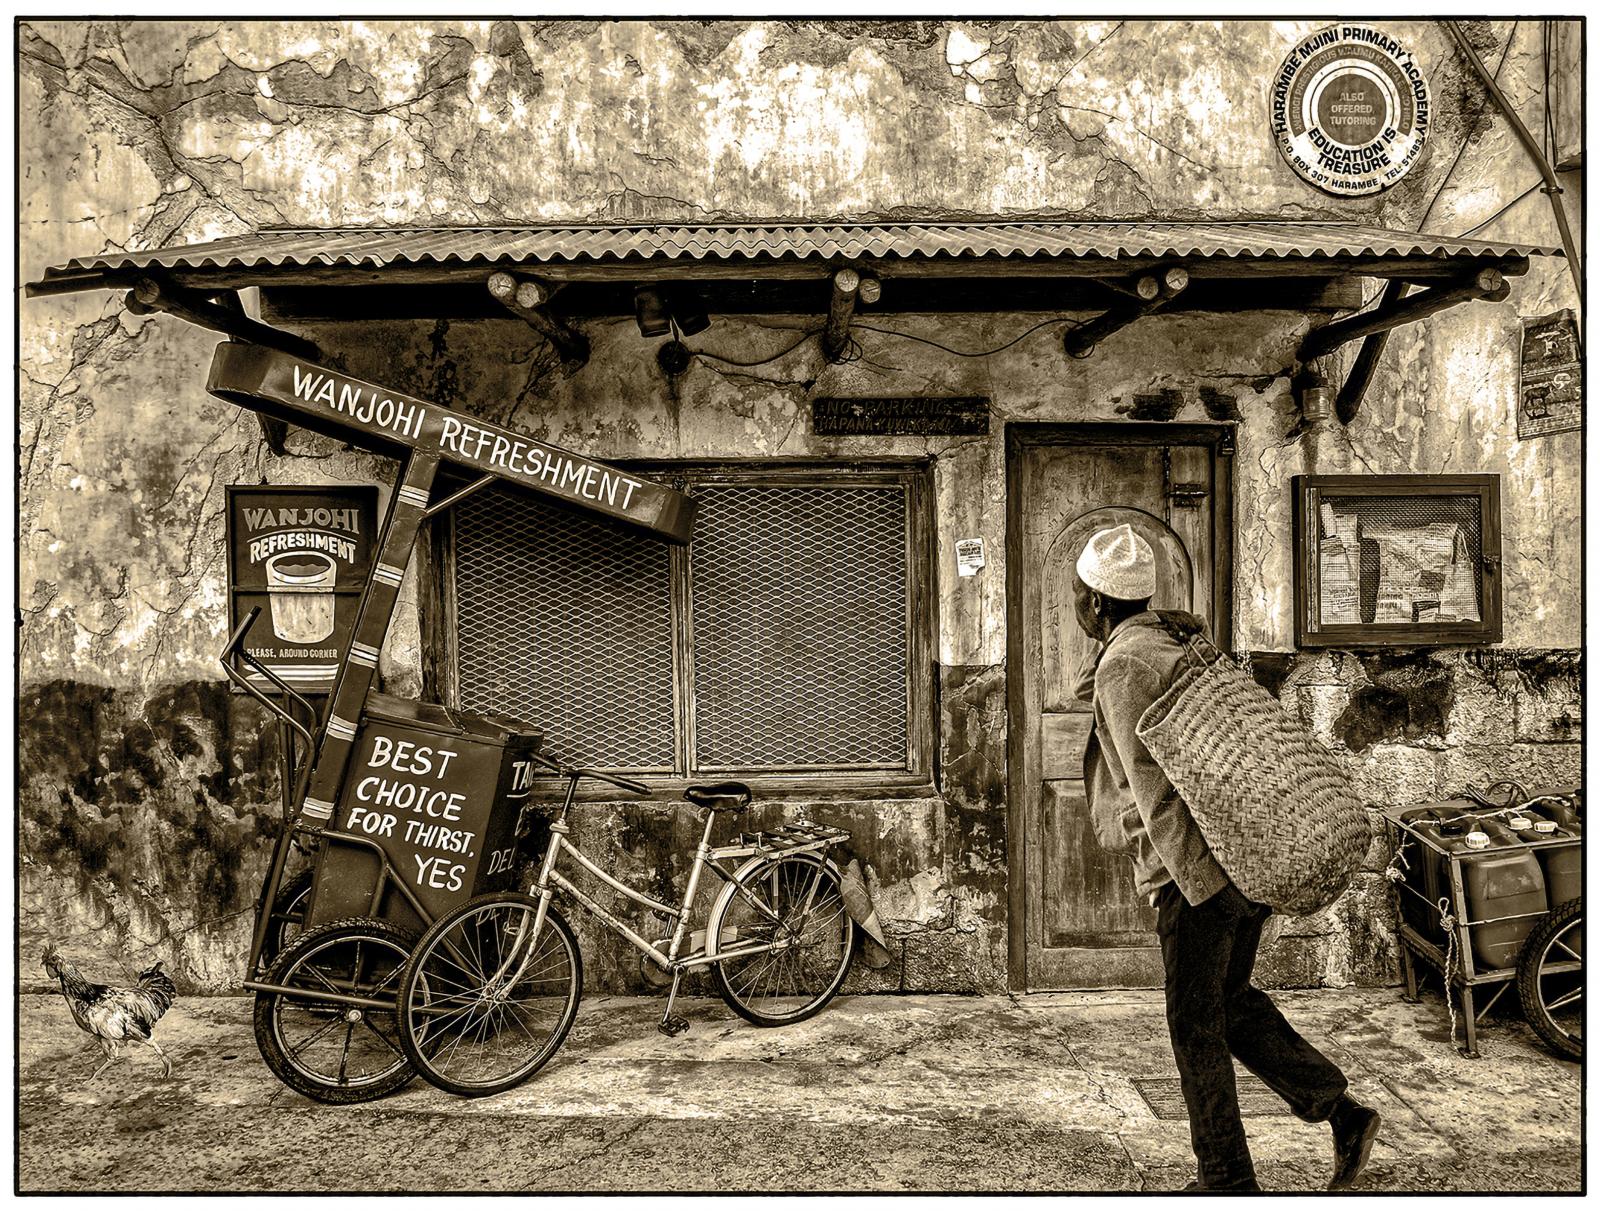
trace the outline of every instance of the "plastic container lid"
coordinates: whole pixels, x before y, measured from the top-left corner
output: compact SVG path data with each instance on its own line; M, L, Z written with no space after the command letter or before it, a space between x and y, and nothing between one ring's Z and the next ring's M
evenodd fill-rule
M1468 833L1465 838L1465 843L1468 849L1484 849L1490 845L1490 835L1477 829Z
M1552 820L1543 819L1535 822L1533 826L1535 831L1542 834L1547 834L1555 832L1558 826L1556 822Z
M1511 829L1520 831L1528 829L1533 826L1533 821L1527 817L1518 815L1510 817L1507 821L1507 824Z

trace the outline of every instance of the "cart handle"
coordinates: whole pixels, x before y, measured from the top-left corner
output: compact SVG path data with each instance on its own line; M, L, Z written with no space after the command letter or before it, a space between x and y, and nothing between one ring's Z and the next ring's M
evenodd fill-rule
M586 768L567 767L534 753L531 758L537 763L575 782L584 778L594 779L608 783L637 794L646 795L652 793L651 788L644 784Z
M224 671L229 679L289 726L304 740L308 747L315 747L315 742L311 732L288 711L272 701L233 665L232 658L238 657L271 682L288 698L292 699L310 714L315 713L309 702L242 648L240 644L261 613L261 607L252 607L231 637L219 656Z

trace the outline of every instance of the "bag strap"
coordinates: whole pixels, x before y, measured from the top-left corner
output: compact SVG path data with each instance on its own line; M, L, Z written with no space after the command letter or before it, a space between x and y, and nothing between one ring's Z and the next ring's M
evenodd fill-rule
M1253 670L1248 655L1236 656L1223 650L1201 632L1195 632L1184 641L1185 654L1194 659L1196 668L1203 668L1219 660L1227 660L1243 671L1253 676ZM1201 654L1199 649L1202 644L1214 654L1208 661Z

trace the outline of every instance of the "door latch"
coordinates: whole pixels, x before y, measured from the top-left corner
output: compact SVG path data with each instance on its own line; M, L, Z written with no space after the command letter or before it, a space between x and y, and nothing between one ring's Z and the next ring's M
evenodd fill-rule
M1167 493L1173 505L1179 508L1199 508L1209 493L1204 484L1196 482L1169 483Z

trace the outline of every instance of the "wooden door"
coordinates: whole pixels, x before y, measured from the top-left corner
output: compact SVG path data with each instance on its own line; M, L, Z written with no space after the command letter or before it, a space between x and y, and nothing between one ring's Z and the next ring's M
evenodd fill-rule
M1069 426L1020 435L1012 443L1010 474L1012 525L1012 820L1022 826L1021 863L1013 862L1012 927L1022 926L1022 981L1028 989L1159 986L1163 982L1152 909L1134 895L1130 860L1101 850L1093 833L1084 792L1083 755L1092 727L1092 709L1071 697L1079 671L1094 659L1095 646L1076 623L1072 592L1075 564L1088 538L1097 530L1127 522L1151 544L1159 566L1154 607L1184 609L1200 615L1227 641L1227 578L1219 560L1219 534L1225 535L1227 481L1214 432L1146 426L1101 426L1074 432Z

